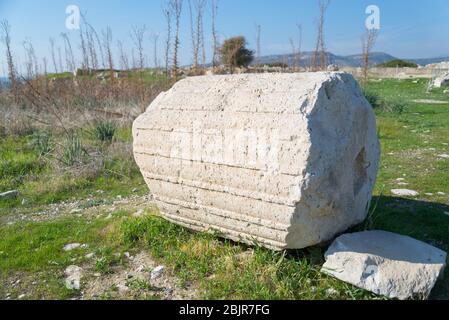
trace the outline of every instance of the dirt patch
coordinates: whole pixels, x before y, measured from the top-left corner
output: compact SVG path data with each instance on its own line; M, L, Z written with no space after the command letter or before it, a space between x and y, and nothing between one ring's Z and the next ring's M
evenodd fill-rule
M28 213L24 209L21 213L20 209L15 211L9 215L1 216L0 219L0 224L10 225L19 222L41 222L50 221L59 218L71 216L82 218L102 217L107 218L112 217L113 213L119 210L136 212L147 209L151 209L151 202L149 196L139 196L135 195L127 198L118 198L114 200L106 201L98 201L89 199L70 202L63 202L46 206L37 211Z
M185 299L190 300L198 298L198 290L193 284L181 285L179 280L172 276L166 268L163 268L163 272L159 273L157 277L152 278L152 271L159 266L147 252L141 252L136 255L128 257L128 265L116 267L112 274L104 275L93 274L85 278L82 292L81 299L85 300L108 299L118 299L122 300L135 299L149 299L178 300Z

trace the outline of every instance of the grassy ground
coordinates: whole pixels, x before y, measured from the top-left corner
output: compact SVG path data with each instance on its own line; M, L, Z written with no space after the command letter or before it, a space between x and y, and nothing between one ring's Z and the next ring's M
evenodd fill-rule
M0 190L19 189L20 198L0 202L0 298L16 299L26 292L24 299L65 299L81 297L92 275L86 274L80 291L66 289L64 283L64 269L71 264L80 265L102 277L114 272L117 267L126 268L129 263L123 256L124 252L136 253L146 251L185 287L193 285L198 288L198 298L219 299L383 299L319 273L326 247L277 253L260 248L251 248L222 240L215 236L191 232L162 220L154 209L144 207L146 215L133 216L142 206L142 195L146 193L146 188L137 168L132 160L130 128L117 129L111 142L101 142L94 136L80 132L80 139L90 159L75 169L61 165L59 161L42 154L42 149L32 136L1 138L0 143ZM423 80L385 80L370 82L366 87L369 97L379 106L376 110L383 155L375 195L376 210L364 226L358 228L377 228L412 236L449 252L449 200L449 161L437 156L449 153L449 96L440 89L426 94L427 81ZM449 299L449 276L439 282L432 295L432 299ZM417 198L401 199L392 195L390 190L400 188L414 189L421 194ZM84 243L89 247L67 252L61 250L67 243ZM63 153L58 146L64 144L58 136L53 136L54 158ZM416 103L419 99L447 101L447 104ZM152 295L152 285L139 285L140 289ZM86 259L86 253L95 253L95 260Z

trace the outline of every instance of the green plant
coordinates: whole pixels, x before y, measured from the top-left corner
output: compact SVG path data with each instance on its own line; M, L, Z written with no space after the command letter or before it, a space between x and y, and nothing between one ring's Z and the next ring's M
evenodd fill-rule
M117 129L117 125L114 122L110 121L102 121L95 123L93 132L96 139L103 142L110 142L113 140L115 133Z
M74 164L78 164L82 163L83 158L86 154L86 153L78 136L74 135L70 135L66 140L63 146L63 151L61 159L60 159L62 163L68 166L73 166Z
M364 96L374 109L377 109L383 112L387 112L392 113L401 114L405 111L406 107L405 103L399 99L395 99L387 100L381 97L376 93L367 89L363 89Z
M30 138L30 142L36 152L41 156L43 156L47 155L52 152L53 148L52 139L51 134L50 134L46 132L39 132L39 131L33 133Z

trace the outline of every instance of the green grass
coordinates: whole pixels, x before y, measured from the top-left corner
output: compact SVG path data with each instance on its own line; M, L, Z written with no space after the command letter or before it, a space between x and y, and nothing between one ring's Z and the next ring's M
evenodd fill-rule
M62 245L72 242L88 243L90 252L95 252L94 271L105 275L113 272L113 266L122 262L114 253L129 250L148 250L156 261L164 266L184 284L195 283L203 299L377 299L381 298L320 273L325 248L318 247L295 251L275 252L261 248L251 248L222 239L217 235L191 232L162 219L155 214L140 218L130 217L131 212L117 208L111 219L86 220L82 218L63 219L40 223L20 223L10 226L0 226L0 280L8 290L14 290L8 283L17 273L23 277L23 287L32 286L33 297L66 299L78 294L65 290L61 276L64 269L75 258L83 259L85 251L61 252ZM412 236L449 252L449 217L443 213L449 211L449 161L437 158L438 154L449 153L449 96L440 89L427 93L427 80L386 80L370 81L364 89L382 102L382 108L375 109L382 148L382 159L374 194L373 213L368 222L353 230L360 230L366 226ZM143 180L130 152L132 137L130 127L117 127L112 144L101 143L89 134L79 135L89 154L96 151L106 156L100 169L91 174L59 174L33 144L31 137L9 138L0 141L0 185L2 189L19 189L21 196L16 200L0 202L0 216L12 212L24 213L37 210L48 204L77 199L88 199L79 208L93 210L101 204L107 204L118 195L129 196L136 187L143 193L147 192ZM439 281L432 294L432 299L449 299L449 268L444 280ZM420 191L420 197L403 199L391 195L391 189L405 188ZM26 278L46 278L47 283L33 286ZM447 104L430 104L415 102L421 99L447 101ZM136 282L129 285L149 290L149 283ZM406 180L407 186L398 186L398 177ZM29 200L26 205L21 205L21 197ZM5 291L0 284L0 296ZM97 194L96 190L103 190L104 194ZM149 73L141 76L155 76ZM400 111L394 105L402 106Z
M80 132L67 140L62 133L50 136L38 132L28 136L20 137L12 137L0 140L0 192L17 189L21 194L17 199L5 200L0 201L0 215L9 214L12 209L34 208L38 206L89 198L111 199L120 195L124 197L133 194L133 189L138 188L142 192L146 188L141 188L144 184L140 171L134 161L130 144L132 137L130 128L119 127L117 131L114 143L105 144L98 141L96 137L86 133L87 131ZM47 142L56 146L51 153L42 152ZM102 161L97 164L95 158L89 155L99 152L102 156ZM27 201L22 205L23 199ZM47 137L51 141L45 141ZM98 194L99 189L102 193Z
M151 252L153 257L170 266L173 273L185 283L192 282L198 283L201 289L201 298L210 299L360 299L374 298L374 295L353 287L319 273L323 260L322 249L318 248L291 252L276 252L257 247L248 255L248 247L225 240L220 240L216 235L201 233L193 233L183 228L170 223L157 216L148 216L144 218L128 218L122 223L121 228L124 243L131 246L142 246Z
M103 268L109 268L111 264L116 263L107 253L111 252L116 249L116 241L106 230L111 221L95 220L90 221L71 218L67 218L49 222L35 223L18 223L12 226L0 226L0 233L0 282L4 285L0 285L0 296L4 297L7 291L14 294L27 293L27 299L66 299L75 296L79 293L65 289L63 272L67 266L74 264L82 264L85 260L85 254L107 243L108 247L97 251L102 254L98 256L105 260ZM89 245L87 249L78 249L68 252L63 251L63 246L70 243L80 243ZM20 277L23 283L17 288L10 286L8 280L15 277ZM32 284L30 279L36 284Z

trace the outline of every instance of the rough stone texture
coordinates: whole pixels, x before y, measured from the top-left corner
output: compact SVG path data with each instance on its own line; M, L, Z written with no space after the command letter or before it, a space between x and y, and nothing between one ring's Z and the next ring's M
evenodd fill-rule
M438 278L442 276L446 263L446 252L412 238L383 231L368 231L351 234L346 234L336 239L325 255L326 262L323 267L322 271L344 281L377 294L400 299L418 298L427 299Z
M215 230L225 237L238 241L260 244L275 249L308 247L331 239L337 234L365 220L377 172L380 153L374 113L353 77L345 73L322 72L293 74L255 74L191 77L178 82L171 90L158 96L145 113L138 118L133 125L134 155L155 201L164 217L181 225L197 230Z
M434 81L433 86L437 88L445 87L449 86L449 74L444 74L444 75L437 77Z

